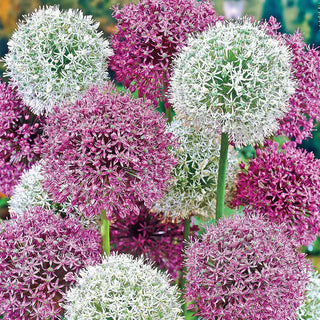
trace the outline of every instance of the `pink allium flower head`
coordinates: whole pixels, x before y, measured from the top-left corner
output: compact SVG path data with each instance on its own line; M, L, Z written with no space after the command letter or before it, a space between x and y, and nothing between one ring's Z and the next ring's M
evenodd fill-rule
M183 231L183 224L171 222L165 219L162 213L151 212L142 204L139 215L131 215L124 219L119 218L112 222L110 229L110 234L111 244L115 245L116 251L122 253L128 253L137 257L141 255L154 262L160 269L167 270L171 275L173 279L177 279L178 271L182 270ZM191 236L199 229L194 224L191 228Z
M39 207L34 207L19 217L8 222L0 227L0 314L4 316L4 320L21 320L34 319L38 320L49 319L60 319L62 309L59 304L63 301L65 292L74 281L73 275L77 275L81 268L101 262L101 240L98 232L93 230L83 230L77 221L70 219L61 219L52 212Z
M200 32L204 30L210 25L214 25L218 20L222 21L223 17L217 17L212 2L207 0L199 2L192 0L142 0L137 4L129 4L120 9L118 6L114 8L114 16L118 21L118 33L112 36L111 45L114 51L114 56L111 57L110 66L116 73L117 80L123 82L125 87L129 88L132 92L138 89L138 95L141 97L145 96L153 101L154 105L158 106L158 100L164 101L165 107L169 109L170 105L165 95L168 88L168 83L171 71L170 68L172 57L180 48L186 44L187 35L193 32Z
M23 104L21 100L16 93L15 89L5 83L0 81L0 192L4 193L8 196L11 196L14 187L22 173L25 169L29 169L40 157L41 135L44 122L43 118L33 115L29 108Z
M264 150L257 149L257 154L255 158L250 160L248 168L245 167L244 163L240 164L242 170L238 175L237 182L233 198L231 201L231 206L245 206L245 212L253 209L260 212L269 220L276 223L285 223L287 236L296 242L296 245L306 245L315 239L316 235L320 233L320 207L319 203L320 195L320 160L315 159L313 153L309 153L304 150L296 148L293 142L287 143L282 146L281 150L278 150L278 144L269 141Z
M291 97L289 101L290 109L286 116L280 122L279 135L285 135L295 139L296 143L301 143L305 139L311 137L311 131L314 130L315 124L320 121L320 110L319 106L320 94L320 52L313 47L307 46L303 40L302 34L298 31L296 33L288 35L276 32L281 27L274 17L271 17L268 22L264 23L268 32L276 38L282 38L290 49L293 56L291 63L293 74L297 81L297 87L295 92Z
M151 207L152 203L162 197L167 187L172 167L176 164L176 160L169 152L169 147L176 147L176 142L170 133L165 133L165 122L164 117L152 109L150 101L144 102L140 99L135 99L128 93L123 94L117 93L115 87L109 82L103 89L93 87L79 100L73 105L67 105L63 108L55 109L56 113L48 117L48 125L45 129L45 133L48 138L43 147L43 154L45 179L43 185L52 196L54 201L63 203L69 195L72 205L77 205L78 209L88 217L99 214L104 209L108 218L117 212L121 217L140 212L136 201L143 201L147 207Z
M308 260L304 258L304 254L297 252L283 233L281 227L268 222L259 217L234 215L227 219L220 219L217 224L209 226L202 239L192 243L186 252L187 257L186 264L188 272L186 276L187 284L187 298L195 303L190 306L202 318L208 320L281 320L285 319L292 320L296 319L296 309L302 304L311 266Z

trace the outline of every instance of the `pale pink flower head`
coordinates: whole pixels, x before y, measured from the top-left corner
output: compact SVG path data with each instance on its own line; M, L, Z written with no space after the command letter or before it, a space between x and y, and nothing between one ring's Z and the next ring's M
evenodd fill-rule
M59 319L63 311L61 307L67 289L75 282L74 278L82 268L101 262L101 241L99 233L94 230L84 230L77 221L70 219L62 219L58 217L51 211L38 207L34 207L22 215L5 223L0 226L0 315L4 315L4 320Z
M218 20L222 21L224 17L217 17L212 2L207 0L199 2L195 0L142 0L135 4L129 4L120 9L118 6L114 8L114 16L117 20L118 33L111 37L111 45L115 55L111 57L110 66L115 72L117 80L121 82L132 91L138 90L139 97L145 96L153 101L154 105L158 107L158 100L163 101L166 108L171 107L165 95L168 89L168 83L171 72L171 62L174 54L182 47L186 44L187 35L194 32L200 32L206 30L209 25L214 25Z
M12 195L13 189L24 170L29 169L40 158L41 140L42 129L44 124L44 118L33 114L28 107L22 102L15 89L9 85L0 81L0 191L8 196Z
M240 164L241 172L238 174L236 186L231 204L232 207L245 206L245 212L253 210L258 211L268 220L278 224L283 223L285 224L287 236L298 245L307 245L315 239L316 235L320 233L320 160L314 158L313 153L295 147L295 143L292 142L284 144L279 150L278 144L268 141L264 150L257 149L255 158L249 161L248 168L244 163Z
M298 31L293 34L282 34L278 32L280 25L274 17L271 17L268 22L262 23L269 34L278 39L283 39L293 55L291 62L292 72L297 82L296 92L290 97L289 104L289 111L284 118L280 120L280 128L277 134L288 136L300 144L305 139L311 137L311 133L314 129L316 124L320 121L320 110L319 106L320 94L320 52L313 46L308 45L304 42L302 34Z
M292 320L296 319L296 310L302 303L311 268L309 261L291 245L287 237L283 234L280 226L274 225L256 216L246 216L234 215L227 219L220 219L217 224L209 226L201 239L192 243L186 252L187 257L186 264L188 272L186 276L187 284L186 292L188 300L193 302L188 308L195 310L197 315L206 320Z
M178 273L182 268L183 232L183 223L170 221L166 219L163 213L159 212L152 212L141 204L139 215L131 215L122 219L119 217L113 220L110 227L110 238L111 244L115 246L116 251L122 253L129 253L136 257L142 256L154 262L156 266L163 270L168 271L173 279L177 279ZM191 236L195 235L198 229L196 225L191 225Z
M49 116L45 132L47 139L43 147L44 171L45 178L43 184L44 188L51 194L54 201L62 203L69 197L72 205L76 205L80 212L89 217L100 214L103 209L109 219L114 213L124 217L133 213L139 214L138 201L144 202L147 207L162 197L169 184L171 168L176 164L176 160L169 152L169 148L176 146L176 142L172 137L172 133L165 133L165 121L162 114L154 111L149 102L141 99L135 99L128 93L119 94L112 84L108 83L104 88L93 87L79 100L74 104L55 109L55 114Z

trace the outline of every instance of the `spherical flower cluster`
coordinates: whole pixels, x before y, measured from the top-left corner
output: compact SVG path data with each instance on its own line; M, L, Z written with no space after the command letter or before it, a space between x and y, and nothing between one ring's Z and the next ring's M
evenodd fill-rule
M166 108L170 106L165 95L168 89L168 82L170 77L172 56L186 43L187 34L207 29L209 25L214 25L218 20L222 20L222 17L217 17L211 1L204 1L198 2L194 0L143 0L135 4L129 4L120 9L116 7L113 15L118 21L118 33L112 36L111 44L114 51L114 55L110 62L110 66L116 73L117 80L123 82L126 87L133 91L137 90L140 97L145 96L153 101L154 105L157 106L159 100L163 101Z
M101 246L99 233L93 230L83 230L77 221L70 219L60 219L53 212L36 207L16 218L0 226L0 301L0 314L4 316L4 320L18 319L22 320L33 319L59 319L62 312L61 304L67 289L74 281L75 276L81 268L101 261Z
M130 215L124 219L118 218L112 221L110 228L110 237L111 245L114 245L116 250L121 253L128 253L137 257L143 255L145 259L149 259L155 263L157 267L168 271L173 279L177 279L178 272L182 270L183 230L183 225L180 221L176 223L165 220L163 213L154 213L149 211L145 206L141 205L139 215ZM195 235L195 233L198 229L195 225L191 225L191 235Z
M299 308L297 313L298 315L297 319L300 320L319 320L320 312L320 280L319 273L317 272L312 272L311 275L310 280L307 286L306 297L304 304Z
M180 121L174 121L168 126L167 130L177 137L180 145L180 149L173 149L172 152L178 159L178 164L174 167L173 172L174 182L171 188L166 192L165 196L154 205L153 210L162 211L166 216L176 218L185 218L192 214L202 215L207 217L215 214L218 169L219 165L220 149L219 138L214 138L205 131L197 131L189 127L183 126ZM226 180L226 190L229 191L233 184L236 174L237 166L237 159L234 149L230 145L228 159L228 164Z
M79 100L73 105L67 105L60 109L56 108L56 113L48 117L48 124L44 132L48 138L43 148L43 152L45 179L43 183L44 189L48 191L56 202L63 203L69 196L73 205L77 205L78 209L88 217L100 214L102 210L106 210L106 214L109 218L114 214L124 217L133 213L139 214L138 200L144 202L147 207L151 207L152 203L162 197L169 183L171 169L177 162L167 149L176 145L171 133L165 133L165 121L162 115L154 111L152 107L141 99L135 99L128 93L123 94L117 93L115 87L109 82L103 89L93 87Z
M24 21L19 23L18 27L8 43L9 52L5 57L5 62L8 69L7 74L18 88L19 92L23 98L24 102L28 104L37 115L46 112L51 112L54 105L65 101L74 101L78 95L88 88L92 84L103 84L108 77L106 60L112 53L107 40L103 39L102 33L97 30L99 23L94 22L90 16L84 16L81 11L70 9L66 11L60 11L57 5L38 9L30 15L26 16Z
M104 258L101 265L91 266L81 271L79 277L77 277L77 284L68 291L66 297L67 304L65 306L67 320L84 320L91 319L102 320L106 319L123 320L135 319L144 320L158 320L162 319L179 320L183 319L180 315L181 310L177 288L169 283L168 275L157 270L143 260L142 258L136 259L129 255L123 254L117 255L113 254Z
M41 141L42 129L44 124L44 120L38 116L33 115L27 106L22 103L15 90L15 89L5 83L0 81L0 191L8 196L12 194L13 188L24 170L30 168L40 157Z
M188 38L188 45L179 52L173 62L173 73L170 83L170 100L173 104L177 117L189 124L194 125L210 132L228 132L230 138L237 148L253 143L263 142L265 138L276 132L279 127L278 121L287 111L289 96L294 93L295 85L292 76L290 61L292 57L287 47L282 41L274 39L255 23L248 19L244 18L234 22L218 23L201 34Z
M296 319L296 309L302 304L311 268L309 261L305 259L303 254L295 250L293 246L288 245L289 241L282 232L282 228L272 224L258 217L234 215L227 219L220 219L216 225L211 225L201 239L192 243L186 253L187 257L186 264L188 272L186 276L187 283L187 298L194 303L190 307L195 309L196 313L203 318L209 320L231 320L235 319L258 320L272 320Z
M238 176L233 198L231 201L231 206L245 206L245 211L249 211L253 209L260 212L269 220L276 223L285 223L287 236L291 238L298 245L307 245L314 240L316 236L320 231L320 207L319 203L320 195L320 160L314 158L313 154L297 148L291 143L283 144L281 150L278 150L278 144L269 142L264 150L257 149L257 157L251 160L247 169L243 163L241 165L242 170Z
M21 215L30 208L35 206L50 210L63 217L76 217L83 227L87 228L89 227L93 227L96 222L92 219L84 217L75 206L71 206L70 200L68 198L65 203L60 204L54 202L49 194L44 190L42 185L43 183L44 177L42 173L42 160L34 165L27 171L22 174L20 181L15 187L12 195L8 202L10 215L12 216L17 215ZM96 228L98 228L98 224L96 224Z
M314 128L315 124L320 121L320 110L319 106L320 94L320 54L318 50L305 44L301 33L297 31L294 35L283 35L277 32L280 26L277 22L275 18L271 17L268 22L263 25L273 37L283 39L290 50L292 54L291 65L292 71L294 76L297 81L297 85L295 93L289 98L289 111L284 118L280 120L280 129L277 134L284 135L294 138L297 143L301 143L303 139L311 137L311 132Z

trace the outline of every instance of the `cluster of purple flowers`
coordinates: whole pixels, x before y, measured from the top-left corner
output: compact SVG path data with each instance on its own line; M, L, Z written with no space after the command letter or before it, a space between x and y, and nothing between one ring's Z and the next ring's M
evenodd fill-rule
M183 224L180 222L171 222L167 220L161 212L152 212L143 205L141 205L139 215L132 214L125 218L119 217L112 221L110 233L111 243L117 251L131 254L136 257L143 255L146 259L152 260L160 269L168 271L173 279L177 278L182 269L183 237ZM198 229L196 225L191 226L192 236L195 236Z
M141 0L137 5L130 4L120 9L116 7L113 14L117 21L118 32L112 36L111 43L114 53L110 62L110 67L115 71L117 80L123 83L125 87L129 88L131 92L138 90L138 95L152 100L155 106L158 106L159 100L164 102L166 108L170 107L166 94L168 90L168 86L171 73L171 63L174 56L186 43L187 35L191 33L204 31L210 25L214 25L218 20L222 21L223 17L217 17L212 3L208 0L199 2L192 0Z
M278 148L278 144L269 141L264 150L256 149L257 156L249 161L248 168L242 162L240 166L242 170L238 175L236 188L231 202L231 206L245 206L244 212L254 210L260 212L264 217L273 222L278 223L285 223L287 235L298 245L307 245L315 239L316 235L320 233L320 207L319 203L320 195L320 160L314 159L314 155L303 150L295 147L294 143L287 143L282 145L281 149Z
M20 177L24 170L29 169L40 157L42 141L41 139L44 123L43 117L35 116L30 110L21 100L14 88L4 82L0 82L0 192L10 196L12 195L13 188L17 181Z
M1 225L0 234L0 315L5 315L5 319L17 319L21 320L34 319L53 319L62 314L61 302L66 291L74 282L74 278L83 267L97 263L101 260L100 236L98 232L90 229L84 230L78 221L70 219L61 219L51 211L39 207L29 208L25 214L16 218L5 224Z
M137 202L142 201L149 207L156 201L162 197L170 176L170 172L176 161L167 148L176 146L171 133L165 133L165 122L163 116L153 110L148 103L140 99L135 99L128 94L117 93L115 87L110 83L103 88L93 87L79 100L74 104L66 105L62 108L56 108L54 114L48 116L45 132L47 138L42 149L43 166L46 177L44 187L52 196L54 201L63 203L70 196L72 205L77 205L78 209L89 217L100 214L105 209L108 218L115 214L123 217L139 213Z

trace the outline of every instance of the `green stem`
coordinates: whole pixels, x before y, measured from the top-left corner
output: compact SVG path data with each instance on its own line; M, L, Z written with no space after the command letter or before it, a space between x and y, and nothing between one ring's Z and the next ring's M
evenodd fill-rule
M218 178L217 185L216 206L216 221L220 219L223 215L224 208L225 188L225 182L227 165L228 151L228 133L222 133L221 135L221 139L220 156L219 163Z
M165 111L166 118L167 118L169 123L171 123L173 119L172 116L172 108L170 107L171 108L166 108Z
M107 219L105 210L102 210L101 213L101 229L102 243L102 247L103 253L105 253L108 257L110 254L110 221Z
M184 234L183 249L183 253L185 253L186 248L189 241L189 236L190 232L191 220L189 216L188 218L184 219ZM180 275L180 288L182 293L182 297L184 301L184 293L186 282L186 281L185 277L187 273L187 269L185 266L185 256L183 256L183 266L182 271ZM185 302L182 307L185 318L187 314L187 303Z

